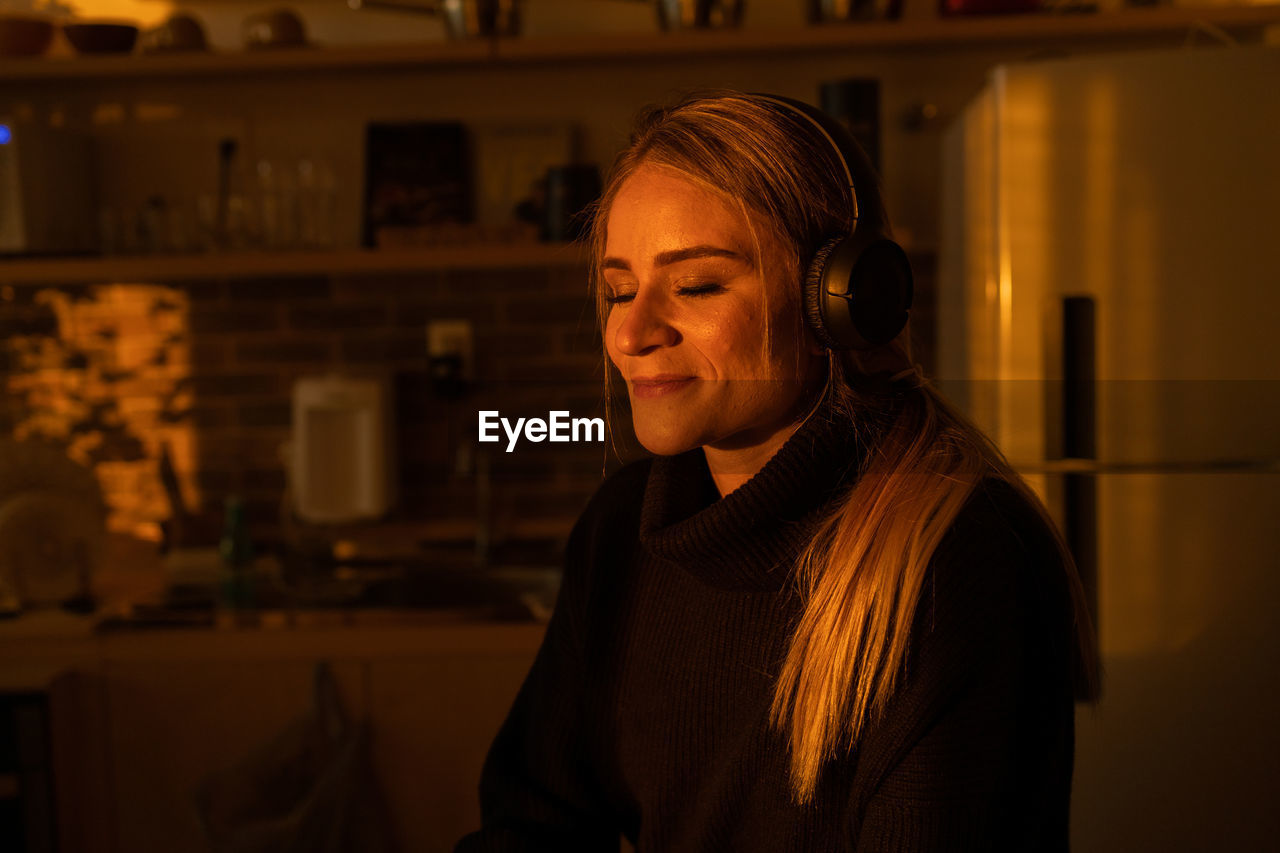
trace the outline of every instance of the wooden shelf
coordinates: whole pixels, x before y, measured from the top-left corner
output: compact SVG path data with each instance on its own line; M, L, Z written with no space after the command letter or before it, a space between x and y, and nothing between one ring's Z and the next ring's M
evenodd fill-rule
M586 265L586 250L577 244L525 244L467 246L378 251L363 250L259 252L123 257L0 260L0 285L49 284L80 282L166 282L200 279L399 273L453 269L496 269Z
M852 22L777 31L758 29L595 36L523 38L332 47L314 46L287 50L0 60L0 80L118 79L185 76L227 76L298 72L457 67L515 63L551 64L568 62L781 53L805 54L815 51L889 51L925 48L962 48L986 44L1031 43L1172 36L1202 25L1236 36L1280 23L1280 4L1259 5L1139 8L1111 13L1052 13L959 17L904 21Z
M940 18L906 21L848 22L780 31L758 30L721 30L584 39L557 38L496 41L494 59L507 62L544 62L633 59L676 56L788 53L795 54L852 49L883 52L923 48L960 48L1015 42L1039 43L1057 41L1116 39L1179 34L1204 23L1230 34L1250 33L1280 22L1280 4L1193 8L1162 7L1110 13L1047 13Z
M227 76L369 68L380 69L451 67L491 62L494 50L488 41L472 41L323 47L315 45L275 50L213 51L188 53L81 56L49 58L12 58L0 60L0 80L76 79Z

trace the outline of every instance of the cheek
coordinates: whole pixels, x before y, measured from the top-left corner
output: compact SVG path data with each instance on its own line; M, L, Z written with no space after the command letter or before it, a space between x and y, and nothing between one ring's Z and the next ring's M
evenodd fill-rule
M700 338L700 349L717 367L721 378L763 378L767 373L767 362L762 345L764 340L764 325L761 315L749 308L740 307L735 310L725 312L702 328Z

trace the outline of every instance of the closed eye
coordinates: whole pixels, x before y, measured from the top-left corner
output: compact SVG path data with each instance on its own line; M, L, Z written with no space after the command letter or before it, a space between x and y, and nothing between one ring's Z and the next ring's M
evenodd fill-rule
M717 282L704 282L699 284L684 286L678 289L679 295L694 296L704 296L722 292L726 289Z
M707 296L726 291L724 287L716 282L702 282L695 284L683 286L677 289L678 294L684 296ZM604 301L610 305L622 304L633 301L636 295L634 291L607 295Z

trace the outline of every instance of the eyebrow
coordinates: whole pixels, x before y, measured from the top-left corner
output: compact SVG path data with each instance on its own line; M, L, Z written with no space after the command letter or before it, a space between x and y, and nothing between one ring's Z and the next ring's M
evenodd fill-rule
M660 267L687 260L710 257L722 257L737 260L750 265L750 260L745 256L737 251L709 245L700 245L691 247L663 252L655 256L654 265ZM602 269L617 269L630 271L630 265L626 260L614 257L605 257L602 262Z

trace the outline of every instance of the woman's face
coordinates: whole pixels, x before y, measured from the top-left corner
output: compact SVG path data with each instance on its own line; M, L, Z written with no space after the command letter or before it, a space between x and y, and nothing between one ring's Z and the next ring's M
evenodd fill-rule
M704 445L726 450L758 446L798 419L805 390L821 371L823 351L802 323L797 282L792 281L784 247L760 227L758 255L746 218L719 196L696 185L672 170L644 164L623 182L607 214L603 274L610 306L604 336L607 353L627 383L637 438L651 452L666 456ZM771 338L766 349L766 324Z

